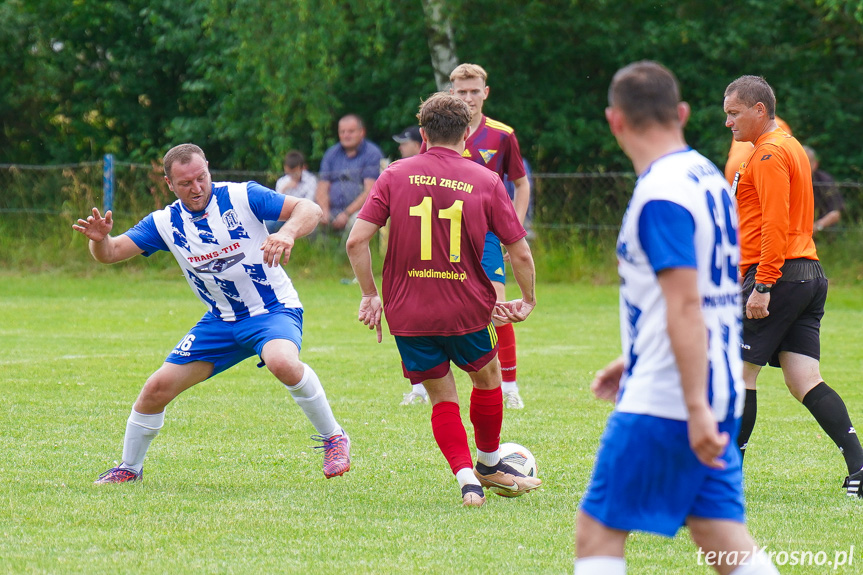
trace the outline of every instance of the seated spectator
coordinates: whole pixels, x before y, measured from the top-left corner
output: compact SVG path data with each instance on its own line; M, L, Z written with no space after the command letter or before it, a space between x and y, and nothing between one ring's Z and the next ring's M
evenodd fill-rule
M276 181L275 190L279 193L303 199L315 200L317 184L317 178L307 170L306 160L303 154L296 150L291 150L286 154L283 164L284 175ZM267 228L270 233L274 233L280 229L283 222L266 221Z
M349 223L354 220L372 186L380 173L383 154L375 144L365 139L366 132L362 119L353 113L341 118L338 124L338 132L339 142L326 151L322 160L316 195L316 200L323 212L321 224L336 230L350 229Z

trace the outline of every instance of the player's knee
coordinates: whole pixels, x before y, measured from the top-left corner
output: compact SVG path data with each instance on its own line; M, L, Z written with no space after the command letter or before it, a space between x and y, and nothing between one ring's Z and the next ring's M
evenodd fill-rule
M584 512L580 510L576 517L576 533L575 538L577 556L622 556L626 536L624 532L610 530Z
M701 522L689 521L687 525L690 531L691 538L695 545L700 549L711 549L712 547L711 533L709 529L704 526Z
M819 375L805 379L786 379L785 383L790 392L798 401L802 403L807 394L824 380Z
M293 386L300 382L304 373L304 368L302 363L297 357L282 356L278 356L273 358L269 358L266 364L267 367L274 376L286 385Z
M690 532L690 536L697 547L706 551L711 550L727 549L739 546L746 542L748 536L744 525L726 521L690 518L686 521Z
M500 364L496 357L476 372L468 372L472 382L473 386L479 389L494 389L501 386L501 375Z
M146 413L152 413L154 409L163 408L175 398L178 393L176 385L172 382L156 373L152 375L146 382L138 398L136 405L138 407L146 408Z

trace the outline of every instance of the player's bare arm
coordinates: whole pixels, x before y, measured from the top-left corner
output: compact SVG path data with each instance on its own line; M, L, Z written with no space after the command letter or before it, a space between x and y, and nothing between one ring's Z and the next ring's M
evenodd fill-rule
M719 433L717 423L709 405L707 390L708 369L707 348L707 332L701 309L701 300L697 286L697 270L690 268L675 268L660 271L657 277L667 305L667 330L680 375L684 398L689 414L688 426L690 445L697 457L703 464L713 468L724 468L724 462L719 459L728 444L729 438L728 433Z
M358 320L371 329L375 329L378 343L382 342L382 330L381 326L382 310L382 303L379 296L372 269L372 263L369 245L370 240L379 230L380 226L359 218L354 225L348 238L346 248L355 276L362 291L362 297L358 312Z
M310 200L296 198L291 196L286 196L282 211L278 220L286 222L278 232L269 235L262 245L264 261L269 267L273 267L283 262L288 262L296 239L308 235L314 230L321 218L322 212L320 207Z
M521 299L504 302L497 302L494 309L493 318L504 323L514 323L524 321L536 306L535 267L531 252L527 241L523 238L516 242L505 246L509 254L514 276L522 294Z
M529 180L526 175L523 177L513 181L514 189L513 204L520 223L524 224L529 207L531 190ZM504 254L504 261L510 264L510 256L507 250Z
M623 357L620 356L598 371L597 372L594 379L591 384L591 390L598 399L614 402L616 399L625 365Z
M72 224L73 229L88 237L90 252L97 261L107 264L114 263L128 259L144 252L127 236L123 235L115 238L109 235L113 227L112 211L108 210L103 218L98 208L93 207L91 215L85 219L78 219L76 224Z
M520 223L524 224L529 207L531 190L529 181L526 175L523 177L513 181L514 189L513 202L516 213L519 219Z

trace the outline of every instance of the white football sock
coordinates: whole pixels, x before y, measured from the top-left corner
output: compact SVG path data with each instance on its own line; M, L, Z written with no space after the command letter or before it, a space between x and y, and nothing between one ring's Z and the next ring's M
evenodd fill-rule
M492 452L484 452L477 449L477 462L488 466L493 467L499 463L500 459L499 449Z
M304 372L300 382L293 386L286 386L291 395L320 435L328 438L342 431L335 419L324 390L317 375L308 364L303 364Z
M423 396L427 398L429 396L428 395L427 391L422 383L418 384L416 384L412 386L412 391L422 395Z
M124 439L122 467L140 473L143 467L143 460L151 442L158 434L164 423L165 412L154 414L142 414L133 409L128 419Z
M472 468L463 468L458 471L455 475L458 482L460 488L466 485L480 485L479 481L476 477Z
M779 571L772 563L770 558L763 550L759 550L746 561L731 572L731 575L778 575Z
M575 560L574 575L625 575L626 571L626 566L625 559L620 557L596 556L591 557L579 558Z
M507 393L518 392L519 389L516 381L503 381L501 385L501 389L502 393L506 394Z

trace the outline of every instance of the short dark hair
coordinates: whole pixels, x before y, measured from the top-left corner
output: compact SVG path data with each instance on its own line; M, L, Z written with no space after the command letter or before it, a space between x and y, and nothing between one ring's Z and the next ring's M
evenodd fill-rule
M198 155L206 162L205 154L201 148L194 144L188 143L184 143L170 149L165 155L163 159L163 167L166 177L171 178L171 170L174 163L178 162L181 164L185 164L189 163L194 155Z
M360 129L365 129L364 121L362 117L355 113L350 113L343 116L339 119L339 123L345 120L352 119L357 122Z
M437 92L421 103L417 117L429 143L434 144L457 144L461 142L471 119L471 113L467 104L457 97L445 92Z
M764 104L769 118L774 120L775 116L776 97L773 90L763 77L751 75L744 75L731 82L725 90L724 97L728 97L735 93L737 94L737 98L746 106L751 107L760 102Z
M609 105L621 110L630 125L636 129L643 129L655 124L666 126L679 122L677 107L680 102L680 92L677 80L672 72L657 62L646 60L630 63L616 72L609 87L608 96Z
M306 162L304 155L300 151L296 150L292 150L287 152L284 159L283 165L288 168L293 169L300 167L305 166Z

